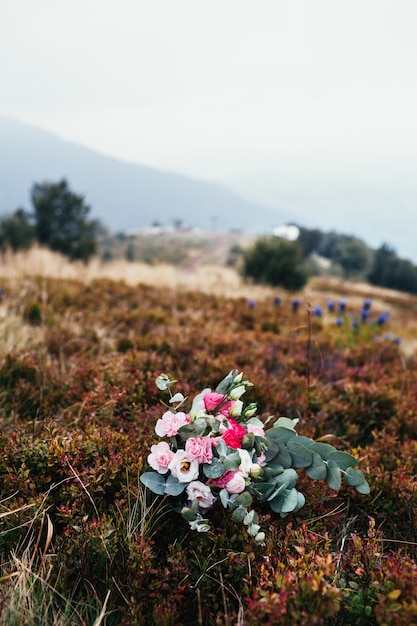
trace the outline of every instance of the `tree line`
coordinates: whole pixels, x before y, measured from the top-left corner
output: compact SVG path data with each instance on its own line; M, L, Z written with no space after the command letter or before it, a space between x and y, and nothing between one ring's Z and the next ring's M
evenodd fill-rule
M361 280L376 286L389 288L414 294L417 293L417 266L408 260L400 258L392 247L385 243L375 250L369 247L360 239L353 236L299 227L299 238L294 242L277 236L262 237L243 254L242 274L246 277L258 282L293 290L301 289L306 283L309 277L323 273L323 260L326 264L325 272L342 278Z
M299 227L299 236L295 242L274 236L260 237L253 246L243 253L242 266L242 275L257 282L293 290L302 289L309 277L323 272L322 263L327 262L325 271L342 278L362 280L374 285L417 294L417 267L408 260L398 257L395 250L385 243L374 251L360 239L353 236ZM98 239L104 228L99 221L89 219L90 208L83 196L73 192L65 178L58 182L33 183L30 194L32 213L20 208L0 218L0 250L5 251L8 247L15 251L30 247L35 241L74 260L88 261L98 250Z

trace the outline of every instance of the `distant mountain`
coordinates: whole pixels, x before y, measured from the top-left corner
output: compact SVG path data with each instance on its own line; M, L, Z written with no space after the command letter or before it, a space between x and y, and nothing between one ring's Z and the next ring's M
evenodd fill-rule
M0 214L10 213L19 207L30 209L30 190L34 182L55 181L66 178L72 191L83 195L92 209L90 216L99 219L114 232L142 228L156 221L168 225L179 219L190 226L210 230L222 230L239 229L249 232L270 232L272 228L288 220L290 215L283 211L274 211L257 203L243 198L221 185L125 162L100 154L79 145L65 141L50 133L0 116Z

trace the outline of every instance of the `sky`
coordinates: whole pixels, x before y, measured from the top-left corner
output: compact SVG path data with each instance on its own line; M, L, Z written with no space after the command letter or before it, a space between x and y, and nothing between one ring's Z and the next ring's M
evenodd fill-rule
M354 180L370 185L411 185L417 165L417 2L413 0L115 0L0 0L0 114L47 129L62 137L123 160L211 180L247 183L248 193L257 185L269 185L275 176L296 176L315 181Z

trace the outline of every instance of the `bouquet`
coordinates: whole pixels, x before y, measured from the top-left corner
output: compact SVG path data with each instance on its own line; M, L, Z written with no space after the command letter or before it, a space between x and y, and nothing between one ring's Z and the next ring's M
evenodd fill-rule
M163 373L156 380L157 388L170 394L167 409L156 423L155 432L161 440L152 446L147 459L149 467L140 477L142 483L155 494L172 496L178 499L182 516L189 522L191 529L206 533L210 528L207 513L218 501L232 512L232 519L245 525L250 536L259 544L264 544L265 534L261 529L257 513L251 508L254 501L268 504L273 511L282 517L298 511L305 503L305 497L296 487L299 469L303 469L312 480L326 480L330 488L339 491L342 480L362 494L369 494L369 486L362 472L354 467L359 463L353 456L326 443L318 442L297 433L296 426L299 420L286 417L270 417L264 422L256 416L257 403L244 404L241 398L252 383L243 379L243 374L233 369L219 384L215 390L206 388L194 398L189 411L185 411L186 398L180 393L172 394L172 387L176 382ZM265 428L273 418L275 422L269 428Z

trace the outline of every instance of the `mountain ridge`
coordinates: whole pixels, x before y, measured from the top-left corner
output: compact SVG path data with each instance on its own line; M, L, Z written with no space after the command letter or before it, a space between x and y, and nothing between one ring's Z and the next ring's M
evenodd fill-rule
M179 220L190 226L210 230L215 226L219 230L239 229L250 232L270 232L274 226L290 219L290 215L283 211L276 211L240 196L219 183L204 181L182 175L128 162L99 153L89 148L62 139L52 133L0 116L0 214L13 212L17 207L27 208L30 203L30 189L33 183L46 181L55 182L65 178L74 192L82 194L87 204L91 206L91 216L100 220L114 232L143 228L156 221L167 224Z

